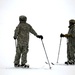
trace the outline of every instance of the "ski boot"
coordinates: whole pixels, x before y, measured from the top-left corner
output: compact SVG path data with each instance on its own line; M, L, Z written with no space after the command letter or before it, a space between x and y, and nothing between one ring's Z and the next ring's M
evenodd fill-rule
M64 63L67 65L74 65L74 61L70 60L72 61L68 61Z
M69 62L70 65L74 65L74 61L72 60L70 61Z
M20 65L18 64L14 64L14 67L20 67Z
M67 61L64 63L67 65L69 65L69 62Z
M24 68L29 68L29 65L24 65Z
M23 64L20 66L24 68L29 68L29 65Z

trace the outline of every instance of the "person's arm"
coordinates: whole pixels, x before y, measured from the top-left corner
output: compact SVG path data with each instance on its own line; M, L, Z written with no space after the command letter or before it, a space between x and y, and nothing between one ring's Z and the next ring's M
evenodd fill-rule
M38 34L36 32L32 27L31 25L30 28L30 32L37 37Z
M43 38L43 36L42 35L38 35L34 29L30 26L30 32L36 36L38 38L44 39Z
M19 32L19 26L17 26L14 32L14 39L17 39Z
M69 38L67 37L72 37L72 35L70 34L62 34L61 32L60 37L64 37Z

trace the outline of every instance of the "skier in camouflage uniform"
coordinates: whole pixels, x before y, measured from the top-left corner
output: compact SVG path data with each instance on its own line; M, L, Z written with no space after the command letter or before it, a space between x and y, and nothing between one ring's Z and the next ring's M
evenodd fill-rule
M20 23L18 25L15 30L14 37L15 41L17 39L16 53L14 62L14 66L17 67L22 66L22 67L26 66L27 60L28 47L29 41L29 33L35 34L34 35L38 38L43 39L43 36L42 35L38 35L35 31L30 24L26 23L27 19L27 17L22 15L22 16L19 17L19 19ZM21 59L21 65L19 64L20 62L20 57Z
M67 39L67 57L68 61L64 63L67 64L74 64L75 60L75 27L74 23L75 25L75 20L71 19L69 22L69 29L68 34L61 34L60 37L66 37Z

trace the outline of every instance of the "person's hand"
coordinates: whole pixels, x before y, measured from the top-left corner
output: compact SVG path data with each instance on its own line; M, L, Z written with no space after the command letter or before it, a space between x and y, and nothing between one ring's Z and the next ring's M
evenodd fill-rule
M42 35L38 35L37 38L43 39L43 36Z
M65 35L61 33L60 36L61 37L65 37Z
M16 39L15 35L14 37L13 37L15 41Z

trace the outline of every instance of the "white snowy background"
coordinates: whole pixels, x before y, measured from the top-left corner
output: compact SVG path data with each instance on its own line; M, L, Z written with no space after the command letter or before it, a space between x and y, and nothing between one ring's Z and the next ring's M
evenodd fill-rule
M0 0L0 75L34 75L75 75L75 66L52 66L51 64L52 69L50 70L48 65L44 63L47 61L44 50L42 44L41 40L35 37L34 35L30 34L29 50L28 57L28 63L32 69L15 69L14 66L14 59L16 50L15 47L15 42L13 38L14 34L14 31L19 22L19 20L18 19L20 15L24 15L27 16L27 21L35 30L38 34L43 35L44 39L43 40L47 53L50 63L52 62L56 63L57 59L58 52L59 48L60 36L61 33L65 33L64 34L68 32L68 25L69 25L68 21L71 19L75 19L75 0ZM59 63L65 63L63 62L67 61L67 53L66 55L67 48L67 44L66 46L67 41L66 38L64 38L62 39L60 55L59 59Z

